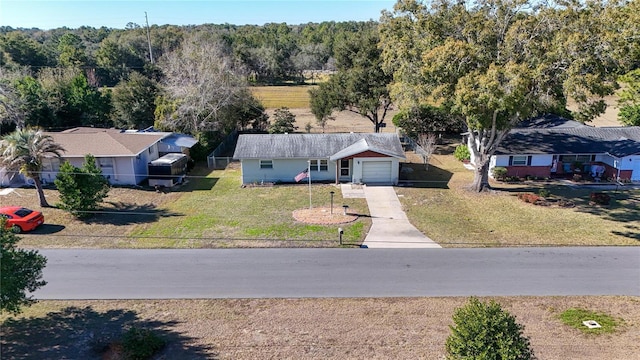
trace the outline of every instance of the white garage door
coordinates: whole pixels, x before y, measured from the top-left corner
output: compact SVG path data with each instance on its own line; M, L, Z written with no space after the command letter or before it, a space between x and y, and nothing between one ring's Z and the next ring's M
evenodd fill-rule
M631 180L634 181L640 181L640 159L634 159L632 164L632 171Z
M392 161L364 161L363 164L362 178L362 182L366 184L371 183L391 183L391 169Z

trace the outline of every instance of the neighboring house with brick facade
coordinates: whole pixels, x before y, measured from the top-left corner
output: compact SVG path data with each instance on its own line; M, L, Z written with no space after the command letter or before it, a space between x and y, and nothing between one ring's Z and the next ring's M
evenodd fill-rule
M507 169L507 176L565 177L578 173L598 179L618 179L624 181L640 181L640 127L594 127L553 115L547 115L526 122L511 130L501 143L490 163L490 168L503 167Z

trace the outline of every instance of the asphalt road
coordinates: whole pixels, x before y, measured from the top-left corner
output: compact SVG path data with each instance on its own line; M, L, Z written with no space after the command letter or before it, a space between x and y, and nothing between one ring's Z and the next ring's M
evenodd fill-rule
M34 293L37 299L158 299L181 298L284 298L317 297L379 297L552 295L640 295L640 247L582 247L576 248L428 249L249 249L111 250L40 250L49 259L43 275L48 285Z

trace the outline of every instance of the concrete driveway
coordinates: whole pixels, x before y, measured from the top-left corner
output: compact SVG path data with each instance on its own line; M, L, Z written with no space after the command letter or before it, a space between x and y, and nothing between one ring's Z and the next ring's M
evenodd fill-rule
M363 244L370 248L441 248L441 246L423 234L410 223L402 208L401 204L395 191L392 186L363 186L364 193L372 219L372 226Z

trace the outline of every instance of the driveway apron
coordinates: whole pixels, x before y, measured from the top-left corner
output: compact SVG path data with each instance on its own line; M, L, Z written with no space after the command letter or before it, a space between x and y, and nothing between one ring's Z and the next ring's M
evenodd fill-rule
M441 248L441 246L423 234L410 223L402 208L401 204L395 191L392 186L364 186L364 192L372 220L372 226L363 244L370 248Z

